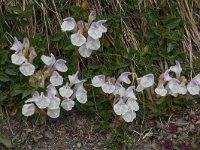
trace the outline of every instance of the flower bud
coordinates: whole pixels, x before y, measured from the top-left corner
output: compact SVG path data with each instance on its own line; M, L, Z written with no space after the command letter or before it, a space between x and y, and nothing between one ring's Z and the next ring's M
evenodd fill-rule
M96 18L96 11L94 10L92 11L91 12L88 18L88 23L91 24L93 20L94 21Z
M29 54L29 62L32 63L34 59L37 55L37 54L34 48L30 47L32 48L30 48L31 50Z
M29 78L29 85L33 87L39 87L40 83L42 79L42 73L43 72L39 71L38 72Z

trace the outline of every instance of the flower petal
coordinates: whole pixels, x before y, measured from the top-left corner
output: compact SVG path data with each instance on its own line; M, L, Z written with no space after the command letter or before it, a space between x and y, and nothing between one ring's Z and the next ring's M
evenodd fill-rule
M126 121L124 122L128 122L128 123L133 121L136 117L136 113L133 111L130 110L128 111L123 115L122 114L122 118Z
M57 97L53 95L48 97L50 101L50 104L48 105L48 109L58 109L60 105L60 100L61 102L60 98Z
M40 97L37 98L37 101L35 101L36 105L41 109L47 108L48 107L50 103L50 99L47 97L43 95L45 94L41 93Z
M115 88L115 86L109 81L107 82L106 82L102 85L102 89L104 93L109 93L109 94L114 92Z
M28 104L24 104L22 108L22 113L23 115L28 117L29 116L33 115L35 111L35 105L32 103Z
M96 75L98 76L94 76L92 80L92 86L97 87L101 87L105 82L105 75Z
M73 34L70 36L71 42L74 46L78 46L78 47L82 45L86 42L86 38L84 37L80 31L79 29L78 32Z
M67 86L63 86L59 88L59 92L62 97L69 98L73 93L73 91L69 86L65 87Z
M44 63L45 64L48 66L50 66L50 67L54 65L56 60L54 54L53 56L52 52L50 57L48 56L43 55L42 54L41 59Z
M193 80L191 80L187 86L187 88L188 92L192 95L199 95L200 90L200 86L199 86L197 81Z
M63 81L63 77L56 71L54 71L50 78L50 80L51 84L55 86L59 86L62 85Z
M87 101L87 91L85 89L81 88L79 88L76 92L75 96L76 94L76 98L80 103L85 104Z
M63 19L63 21L61 25L61 29L63 32L68 31L70 31L74 29L76 25L76 23L74 19L75 18L70 17L66 17L68 18Z
M62 59L58 59L54 65L56 69L57 70L61 72L65 72L69 69L68 68L65 63L66 63L66 61Z
M33 74L35 71L35 66L30 63L25 63L21 65L19 69L21 73L25 76L29 76L33 75Z
M155 93L161 96L163 96L163 97L167 95L167 90L165 89L163 84L161 84L159 85L158 86L155 90Z
M75 106L75 102L73 100L69 99L64 99L66 100L63 100L61 104L62 108L68 111L73 110L71 109Z
M100 47L100 43L99 39L93 39L92 37L88 36L87 39L86 45L87 49L96 50L98 50Z
M179 61L176 61L176 65L175 66L171 66L170 69L171 71L175 72L176 76L176 77L178 80L182 71L181 65L180 65Z
M11 55L11 59L12 63L16 65L20 65L25 62L26 58L24 56L21 52L17 52L17 53Z
M15 36L14 38L15 42L13 44L10 49L12 50L19 51L23 50L23 44L19 41L18 40Z
M90 57L92 53L92 50L87 48L86 44L82 44L84 45L80 46L78 50L81 56L85 58Z
M135 100L131 98L129 98L126 103L127 106L133 111L138 111L139 110L139 106L136 100Z
M128 110L128 106L120 99L118 103L117 103L113 106L114 112L118 115L124 115Z
M127 77L133 73L129 72L125 72L123 73L118 77L117 82L123 82L127 84L130 84L131 82L129 78Z
M69 86L71 87L71 86L80 82L80 80L78 78L78 70L76 73L72 75L68 75L68 78L70 82Z
M52 118L58 118L60 115L60 108L54 109L49 109L48 107L47 111L47 115Z

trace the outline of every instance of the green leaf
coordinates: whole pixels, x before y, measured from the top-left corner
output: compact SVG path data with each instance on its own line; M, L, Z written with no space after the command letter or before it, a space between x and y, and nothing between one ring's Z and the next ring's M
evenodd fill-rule
M8 58L8 56L9 50L0 50L0 63L1 65L5 64L5 63Z
M62 39L64 35L62 32L59 32L55 33L53 36L52 34L51 40L54 41L58 41Z
M3 136L1 132L0 133L0 143L2 144L9 149L13 147L11 141Z
M5 74L1 72L0 73L0 81L4 82L8 82L10 80L9 76L8 76Z

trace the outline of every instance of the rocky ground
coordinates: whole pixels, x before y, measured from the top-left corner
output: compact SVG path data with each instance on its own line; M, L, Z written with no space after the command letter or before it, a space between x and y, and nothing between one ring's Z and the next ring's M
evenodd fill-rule
M82 113L78 111L69 112L61 118L54 120L47 121L45 125L41 125L38 118L31 118L27 121L22 121L13 117L8 116L4 115L4 121L0 125L0 130L5 137L11 140L14 146L15 147L11 149L22 150L103 150L110 149L105 147L101 142L109 138L110 131L104 129L96 130L92 127L95 120L95 115L87 113ZM170 150L174 149L181 150L191 150L193 149L200 150L200 110L196 110L186 114L175 116L170 116L167 121L160 118L157 118L145 124L143 124L136 130L134 122L128 126L130 135L134 141L133 145L126 149L135 150ZM0 145L0 150L6 150L6 148L2 145Z

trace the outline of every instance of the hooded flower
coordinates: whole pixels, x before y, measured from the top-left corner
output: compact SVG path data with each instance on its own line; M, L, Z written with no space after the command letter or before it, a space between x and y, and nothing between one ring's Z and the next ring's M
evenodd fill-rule
M61 102L60 98L54 95L49 95L48 97L50 102L48 106L48 109L58 109L60 106L60 100Z
M26 62L21 65L19 69L21 73L25 76L29 76L33 75L33 74L35 70L35 66L30 63L26 61Z
M35 102L37 106L41 109L47 108L48 107L50 103L50 99L48 97L44 96L44 95L43 91L40 96L37 98Z
M112 84L111 79L107 79L109 80L102 85L102 89L104 93L109 93L109 94L113 92L114 92L115 88L116 87Z
M68 75L68 78L70 82L69 86L71 87L72 86L75 84L79 83L80 81L78 78L78 70L76 73L72 75Z
M87 102L87 92L84 88L80 87L81 88L78 88L75 94L76 98L79 102L83 104Z
M78 46L78 47L82 45L86 42L86 39L82 34L80 30L78 30L78 31L70 36L71 42L74 46Z
M137 92L141 92L142 91L146 88L153 86L154 82L154 75L152 74L148 74L144 76L141 78L136 79L139 81L138 87L136 89Z
M74 19L75 18L70 17L66 17L68 18L63 19L63 21L61 25L61 28L63 32L68 31L70 31L74 29L76 25L76 23Z
M88 18L88 23L89 23L93 22L96 18L96 11L91 11L91 12Z
M20 65L25 62L26 59L22 53L22 51L16 51L15 53L11 55L11 59L12 63L16 65Z
M188 83L187 88L188 92L192 95L199 95L200 89L200 84L197 82L199 81L197 81L193 79L194 80L192 80Z
M130 72L125 72L121 74L117 80L117 82L123 82L127 84L130 84L131 82L129 78L127 77L129 76L133 73Z
M90 57L92 53L92 50L87 47L86 44L84 44L80 46L78 50L81 56L85 58Z
M28 117L34 114L35 110L35 105L32 103L28 104L24 104L22 108L22 114L27 117Z
M72 100L68 98L67 98L63 100L61 104L62 108L68 111L73 110L71 109L75 106L75 102Z
M59 88L59 92L61 96L67 98L71 97L71 96L73 93L73 91L70 86L69 87L67 82L66 85L63 86Z
M66 72L68 69L69 68L65 65L66 61L62 59L58 59L54 65L56 69L57 70L61 72Z
M124 103L122 99L121 99L113 106L114 112L118 115L122 115L126 114L126 113L128 110L128 106Z
M105 75L96 75L98 76L94 76L92 80L92 86L97 87L101 87L105 82Z
M165 96L167 95L167 90L165 88L163 83L160 83L156 89L155 88L155 93L159 95L164 97Z
M94 39L98 39L101 38L103 33L107 32L107 28L104 26L103 25L104 22L105 24L106 20L100 20L97 22L93 22L90 27L88 31L88 35Z
M100 43L99 39L93 39L92 37L88 36L87 39L86 45L87 49L94 50L98 50L100 47Z
M63 77L56 71L54 71L50 78L50 80L51 84L55 86L59 86L62 85L63 81Z
M19 41L18 40L15 36L14 38L15 42L14 43L11 47L10 49L16 51L17 52L18 51L22 51L23 49L23 44Z
M171 66L170 69L172 71L176 74L176 77L178 80L182 71L182 69L180 64L177 60L176 62L176 65L175 66Z
M53 56L52 52L50 57L48 56L43 55L42 54L41 59L44 63L45 64L50 67L51 67L55 64L56 60L54 54Z

